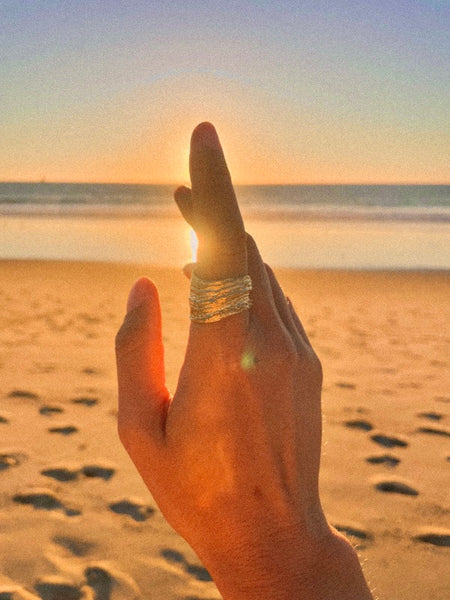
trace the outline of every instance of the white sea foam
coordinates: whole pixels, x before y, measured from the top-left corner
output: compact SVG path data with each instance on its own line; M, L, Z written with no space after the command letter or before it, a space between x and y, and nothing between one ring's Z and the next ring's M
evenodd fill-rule
M409 221L450 222L450 207L438 206L415 206L411 207L343 206L317 205L312 206L280 205L275 206L265 205L244 205L240 209L246 218L266 220L348 220L391 221ZM155 204L149 205L137 204L115 205L98 203L94 204L56 204L42 203L36 204L23 202L19 204L11 203L0 203L0 216L43 217L69 217L78 216L88 218L94 217L109 218L140 217L149 218L153 217L158 218L173 217L178 215L178 210L175 204Z

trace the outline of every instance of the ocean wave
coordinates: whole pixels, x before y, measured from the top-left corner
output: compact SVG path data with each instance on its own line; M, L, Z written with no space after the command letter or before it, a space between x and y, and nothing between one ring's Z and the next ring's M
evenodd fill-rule
M347 221L351 220L366 221L396 221L437 222L446 223L450 222L450 207L435 206L429 207L422 206L406 207L376 207L316 205L312 206L286 205L247 204L242 207L243 216L247 219L257 220L298 221L306 220L329 221ZM0 203L0 217L45 217L122 218L162 218L179 217L179 212L175 204L127 204L123 205L111 204L26 203Z
M376 207L315 205L313 206L284 206L244 207L243 212L248 218L261 219L294 220L332 220L388 221L415 221L450 222L450 207Z
M174 205L155 205L133 204L120 205L108 204L63 204L59 203L55 204L13 203L2 203L0 206L0 216L6 217L10 216L31 217L98 217L105 218L109 217L114 218L139 217L169 217L179 215L178 208Z

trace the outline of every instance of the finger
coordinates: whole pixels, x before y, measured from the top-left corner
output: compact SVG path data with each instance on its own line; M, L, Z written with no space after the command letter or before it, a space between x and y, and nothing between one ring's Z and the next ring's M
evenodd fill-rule
M257 246L253 238L247 233L247 250L249 274L252 280L253 287L251 295L252 299L252 314L256 315L262 322L269 322L273 319L279 320L279 316L276 308L270 283L265 267Z
M264 264L256 244L252 237L246 234L248 269L253 281L253 290L252 295L254 311L272 318L277 313L285 326L293 337L299 336L306 343L310 345L309 339L291 302L285 295L271 267ZM183 185L175 191L175 199L184 218L194 228L192 205L192 191ZM182 268L184 273L189 279L196 263L189 263Z
M181 186L175 190L174 194L174 198L181 213L183 217L190 226L195 229L193 218L192 197L192 191L186 186Z
M269 265L265 265L266 270L268 275L275 303L279 314L286 328L297 345L304 343L310 344L306 334L297 315L294 321L294 316L295 312L292 306L288 301L273 271Z
M190 161L190 170L192 186L192 204L189 215L199 240L197 273L202 279L211 280L243 276L247 274L247 262L245 230L224 156L217 134L213 126L208 123L201 123L194 131L191 138ZM188 199L186 194L183 199Z
M265 264L265 269L267 273L275 303L278 312L284 324L289 331L296 331L293 324L292 318L290 313L286 302L286 298L276 278L273 271L269 265Z
M119 394L119 434L126 447L133 444L133 438L143 432L150 432L150 438L155 442L163 440L165 419L170 397L165 384L164 361L164 353L161 328L161 314L158 294L155 286L149 279L141 278L132 287L129 297L126 317L116 337L116 352Z
M288 305L289 310L291 314L293 322L299 334L304 339L305 343L312 347L310 341L306 332L304 328L290 299L286 298Z

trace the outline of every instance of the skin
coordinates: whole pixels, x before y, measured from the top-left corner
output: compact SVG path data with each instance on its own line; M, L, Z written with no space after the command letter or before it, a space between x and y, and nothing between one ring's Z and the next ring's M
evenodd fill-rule
M212 124L202 123L192 132L190 166L192 189L180 187L174 197L185 219L193 226L199 239L198 260L195 269L200 278L213 280L250 274L253 284L251 309L212 324L192 323L185 358L176 391L172 398L165 383L160 304L155 285L145 277L137 281L130 292L127 314L116 340L119 393L119 437L167 521L188 541L210 572L224 600L363 600L372 599L355 553L349 542L329 526L321 508L318 486L321 439L321 365L290 302L286 299L272 271L263 263L254 241L246 234L220 143Z

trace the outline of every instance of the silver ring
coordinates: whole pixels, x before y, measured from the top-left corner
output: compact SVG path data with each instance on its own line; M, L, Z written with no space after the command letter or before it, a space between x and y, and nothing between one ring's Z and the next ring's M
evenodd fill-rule
M189 300L190 304L190 317L192 321L199 323L209 323L218 321L235 314L248 310L251 306L250 292L252 289L252 282L250 276L246 275L241 277L210 281L200 279L193 271L192 275Z

